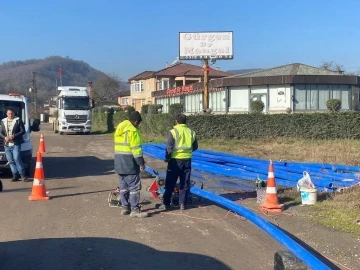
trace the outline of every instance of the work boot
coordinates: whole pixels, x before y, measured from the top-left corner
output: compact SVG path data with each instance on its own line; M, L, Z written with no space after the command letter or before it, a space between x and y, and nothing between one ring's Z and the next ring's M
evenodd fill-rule
M161 210L165 211L170 209L170 206L166 205L163 203L162 202L158 208L160 210Z
M20 181L19 178L20 177L16 174L14 175L13 176L11 181L13 182Z
M27 177L24 175L23 176L22 174L21 179L23 182L28 182L29 181Z
M121 215L126 215L130 214L131 211L130 210L127 206L123 206L121 211Z
M135 208L131 210L130 217L137 217L141 218L148 217L148 213L145 212L141 212L140 208Z

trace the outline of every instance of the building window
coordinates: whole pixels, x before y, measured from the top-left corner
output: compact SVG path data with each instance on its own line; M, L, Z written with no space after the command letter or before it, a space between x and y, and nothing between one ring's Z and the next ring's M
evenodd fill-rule
M161 80L157 82L157 90L165 90L169 88L170 88L170 81L168 80Z
M145 105L145 99L142 99L141 102L141 106Z
M122 98L121 105L128 105L129 99L127 98Z
M341 109L346 110L350 109L350 98L351 93L349 85L307 85L303 84L301 85L295 85L295 95L294 104L295 110L327 110L326 102L330 99L341 99Z
M132 101L132 107L134 107L135 109L136 104L136 100L134 98Z
M142 81L132 81L130 86L131 92L143 92L144 90L144 82Z

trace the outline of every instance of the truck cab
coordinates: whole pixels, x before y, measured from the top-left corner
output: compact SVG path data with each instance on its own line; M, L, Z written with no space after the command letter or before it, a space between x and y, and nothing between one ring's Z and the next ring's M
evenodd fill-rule
M7 109L10 108L14 110L15 116L20 118L23 122L25 127L25 133L23 136L24 141L21 146L21 157L24 164L26 177L29 177L30 175L33 150L32 141L31 143L30 134L32 132L36 132L40 130L40 120L35 118L31 126L30 122L30 118L28 102L26 97L22 95L14 93L10 93L9 95L0 94L0 116L1 120L7 117L6 114ZM4 146L4 141L0 138L0 171L9 171L10 169L5 153Z
M58 88L59 94L56 101L56 105L58 114L57 118L53 124L53 131L60 134L69 133L78 133L89 134L91 131L91 108L93 108L93 104L89 97L89 92L87 87L70 86L62 86Z

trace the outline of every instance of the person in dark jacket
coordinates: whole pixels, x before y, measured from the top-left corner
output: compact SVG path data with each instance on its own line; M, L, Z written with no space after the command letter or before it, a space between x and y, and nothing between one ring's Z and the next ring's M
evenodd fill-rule
M114 164L115 170L119 177L120 199L122 207L122 214L125 215L130 214L131 217L146 217L149 215L145 212L141 212L140 205L140 192L141 188L140 171L145 170L145 162L143 157L141 137L138 127L142 120L140 113L136 111L130 113L129 120L124 120L117 126L114 134L115 156Z
M180 177L180 182L179 199L180 209L184 210L187 204L188 196L190 189L191 163L193 152L198 149L198 144L195 132L186 126L186 115L182 114L177 115L174 128L168 133L165 154L165 160L168 164L167 169L165 183L165 191L163 197L163 201L159 208L162 210L168 210L170 206L171 197L178 179Z
M21 145L24 141L23 136L25 133L25 129L23 121L19 117L15 117L15 113L13 109L9 108L6 113L7 117L2 120L1 123L0 137L3 139L4 143L5 154L10 166L13 176L12 181L18 181L22 179L25 182L29 181L26 176L24 166L21 157ZM21 177L21 179L18 178Z

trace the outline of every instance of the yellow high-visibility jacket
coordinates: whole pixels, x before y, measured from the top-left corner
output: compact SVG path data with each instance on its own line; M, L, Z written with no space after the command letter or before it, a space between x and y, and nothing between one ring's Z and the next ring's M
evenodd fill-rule
M145 162L143 157L141 137L140 131L128 120L125 120L118 125L115 132L114 137L114 147L115 153L114 164L115 172L118 174L125 174L123 175L132 174L138 174L140 171L140 166L144 166Z
M196 151L198 147L196 137L196 133L184 124L178 124L169 132L167 143L166 158L181 159L191 159L193 151Z

